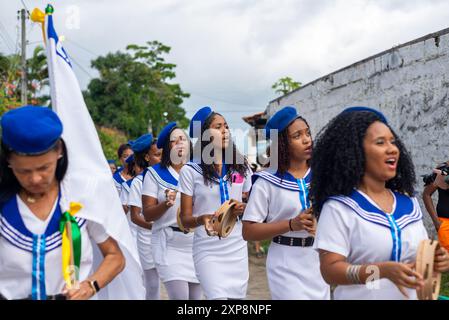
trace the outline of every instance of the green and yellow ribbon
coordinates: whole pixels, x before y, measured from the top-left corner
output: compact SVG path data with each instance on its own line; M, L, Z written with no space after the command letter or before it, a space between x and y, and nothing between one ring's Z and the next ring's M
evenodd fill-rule
M77 282L81 259L81 234L79 226L74 216L82 207L81 203L70 202L70 209L62 214L60 221L60 231L62 235L62 269L63 277L69 289Z

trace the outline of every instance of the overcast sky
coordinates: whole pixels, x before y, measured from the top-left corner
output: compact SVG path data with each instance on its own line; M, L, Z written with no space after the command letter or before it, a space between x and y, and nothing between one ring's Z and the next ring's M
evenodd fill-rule
M90 60L111 51L123 50L128 43L142 44L148 41L157 40L171 47L172 51L166 60L176 64L177 81L185 91L193 95L183 104L189 118L199 106L210 105L224 114L232 128L249 128L240 118L264 110L269 101L277 97L270 86L281 77L289 76L304 84L331 72L389 48L439 30L449 27L449 1L445 0L236 0L136 0L121 1L65 0L52 2L55 8L54 16L57 32L66 37L65 48L75 62L74 68L83 89L96 74L90 67ZM23 5L20 0L0 0L0 53L12 53L17 42L18 30L17 12ZM39 27L28 22L29 55L42 38ZM35 7L45 8L48 1L34 0L22 0L30 11Z

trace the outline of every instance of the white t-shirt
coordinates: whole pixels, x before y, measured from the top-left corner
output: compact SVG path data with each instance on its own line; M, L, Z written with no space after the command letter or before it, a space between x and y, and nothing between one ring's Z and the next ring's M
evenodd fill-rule
M61 245L62 237L58 227L49 235L43 236L50 223L59 225L59 219L53 218L57 208L57 199L51 212L45 222L36 217L19 197L15 196L11 201L13 208L16 201L19 215L14 214L11 218L7 217L3 211L0 216L0 293L8 299L21 299L26 298L32 294L32 284L40 297L47 295L60 294L65 284L62 274L62 252ZM93 256L91 240L98 244L103 243L109 237L102 226L94 222L76 218L81 232L81 259L79 277L80 282L84 280L92 273ZM36 281L32 281L33 265L36 271ZM40 250L36 250L36 254L34 260L32 255L33 245ZM37 238L41 236L38 240L33 241L33 237ZM33 234L28 234L24 229ZM47 251L44 256L43 251Z
M165 190L170 189L168 190L178 191L178 186L179 174L170 165L166 170L162 170L160 166L150 167L146 174L143 185L142 194L157 199L158 203L162 203L166 201L166 197ZM170 226L177 227L177 211L180 205L180 192L177 192L175 204L171 207L157 220L153 223L153 231L155 232Z
M332 198L325 202L322 208L318 224L315 244L316 248L339 254L345 257L350 264L358 265L390 261L397 258L399 262L408 263L415 263L417 250L421 240L428 239L427 233L422 221L422 213L416 198L410 198L396 194L393 215L381 214L381 210L374 201L361 191L356 191L354 198L341 196ZM334 295L336 299L370 299L377 300L404 299L404 297L392 282L386 278L371 283L370 287L363 285L337 286ZM410 298L416 300L416 290L407 289ZM395 237L391 231L395 229Z
M310 183L310 168L300 183L289 179L281 179L272 173L266 172L257 173L258 178L253 185L251 191L249 199L242 220L260 223L267 222L272 222L292 219L306 209L310 207L310 203L306 200ZM283 234L284 236L302 238L311 236L307 231L295 231Z

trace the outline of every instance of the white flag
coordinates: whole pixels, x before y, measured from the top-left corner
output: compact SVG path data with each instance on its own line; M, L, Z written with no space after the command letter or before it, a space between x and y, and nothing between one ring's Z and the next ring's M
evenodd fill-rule
M65 177L62 183L62 194L61 205L63 210L68 209L68 202L79 202L84 206L76 216L101 224L109 235L117 241L126 259L126 267L108 286L99 292L99 297L106 299L145 299L145 289L143 283L143 273L135 241L133 240L127 220L114 184L109 166L103 152L98 135L85 103L76 77L72 69L71 62L60 42L54 28L52 15L46 15L46 32L47 56L50 84L52 107L63 123L63 138L67 145L69 166ZM103 259L97 255L102 253L94 246L97 262Z

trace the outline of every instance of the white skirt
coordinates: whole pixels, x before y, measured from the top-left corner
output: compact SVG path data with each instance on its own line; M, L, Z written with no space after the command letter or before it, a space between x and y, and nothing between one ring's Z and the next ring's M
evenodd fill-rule
M330 300L330 288L324 281L320 272L320 265L318 252L311 247L291 247L271 242L269 249L266 263L267 277L271 295L273 300Z
M193 245L193 257L196 271L201 287L207 299L211 300L227 298L232 299L242 299L246 298L247 288L249 276L247 243L242 239L242 223L239 221L235 226L233 231L227 238L223 239L208 236L203 225L195 230Z
M149 270L155 268L155 265L152 253L152 247L151 243L152 231L148 229L143 228L137 225L137 246L143 270Z
M199 283L197 278L193 261L193 255L192 251L193 241L193 234L185 234L182 232L175 231L169 227L153 232L151 242L154 262L162 282L175 281L173 280L185 281L193 283Z

